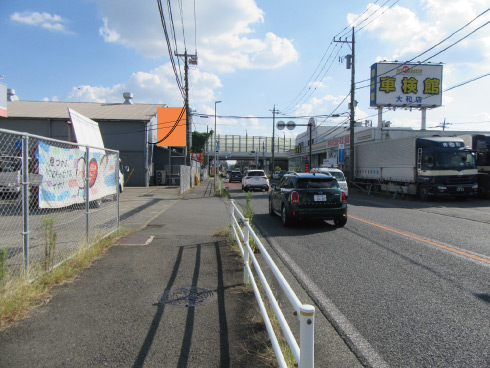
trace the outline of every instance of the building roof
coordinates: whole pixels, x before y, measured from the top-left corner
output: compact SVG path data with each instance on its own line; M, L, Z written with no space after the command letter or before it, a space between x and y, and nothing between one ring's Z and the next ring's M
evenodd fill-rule
M63 102L40 101L9 101L7 104L9 118L41 118L64 119L69 119L68 107L87 117L94 120L139 120L148 121L157 113L157 107L166 107L165 104L134 104L112 103Z

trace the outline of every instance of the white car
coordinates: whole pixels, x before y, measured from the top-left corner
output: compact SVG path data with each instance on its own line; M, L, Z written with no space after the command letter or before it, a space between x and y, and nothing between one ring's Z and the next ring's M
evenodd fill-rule
M336 168L324 167L320 167L322 168L318 168L312 169L312 172L325 173L327 173L335 177L335 178L339 184L340 187L345 193L348 197L348 186L343 172L340 170Z
M268 178L263 170L248 170L244 177L242 179L242 190L249 191L249 190L260 189L265 191L269 191L270 186Z

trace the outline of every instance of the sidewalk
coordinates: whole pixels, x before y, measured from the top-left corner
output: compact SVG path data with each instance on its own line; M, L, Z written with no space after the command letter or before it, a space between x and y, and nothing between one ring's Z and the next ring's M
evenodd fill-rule
M269 365L257 353L266 347L257 341L268 341L267 334L260 319L251 317L258 314L253 292L243 287L241 260L225 242L224 238L213 235L229 226L229 211L226 201L213 195L213 181L208 179L180 198L176 187L127 188L121 198L121 226L137 231L130 236L123 238L74 281L56 288L49 303L36 309L29 318L0 333L0 367L263 367Z

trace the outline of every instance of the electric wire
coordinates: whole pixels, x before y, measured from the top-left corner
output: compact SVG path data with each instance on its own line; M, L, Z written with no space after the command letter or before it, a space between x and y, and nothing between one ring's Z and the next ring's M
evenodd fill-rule
M461 31L490 10L488 7L486 10L461 27L439 42L423 52L408 60L402 64L407 64L418 58L423 55L432 50L443 43L456 34ZM425 62L429 60L450 48L463 40L469 36L490 23L489 21L454 43L432 56L428 58L421 62L421 63ZM389 73L398 68L396 66L392 69L380 75L384 75ZM365 79L355 83L358 84L370 81L370 79ZM356 87L356 89L366 88L370 86L370 85L360 87Z
M179 75L177 71L171 45L168 34L167 27L162 5L161 0L157 0L160 16L165 37L169 54L169 58L175 75L177 84L182 96L185 101L185 92L180 79L179 80Z

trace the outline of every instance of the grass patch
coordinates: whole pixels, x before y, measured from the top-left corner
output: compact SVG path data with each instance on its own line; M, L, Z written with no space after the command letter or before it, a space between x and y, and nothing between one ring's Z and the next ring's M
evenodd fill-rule
M288 367L295 367L296 361L289 346L274 312L262 285L259 280L258 276L254 275L255 280L258 282L258 289L266 308L267 314L277 338ZM254 351L247 351L247 354L253 355L257 355L270 367L278 367L278 362L274 351L270 342L269 338L265 339L256 334L254 336L257 341L257 345L259 348ZM241 253L230 225L226 228L221 229L213 235L218 236L225 236L227 242L237 254L241 257ZM251 317L253 323L259 323L266 329L263 319L257 304L257 308ZM255 298L252 285L244 285L242 292L246 293L250 293L250 297ZM250 243L254 239L250 237Z
M106 252L106 251L115 241L118 235L113 235L99 240L89 247L81 246L75 255L71 258L48 272L42 273L42 270L32 270L29 276L42 274L33 280L26 277L13 277L4 279L0 284L0 330L4 330L12 323L20 320L28 316L29 312L38 306L46 304L50 298L50 289L57 285L71 281L84 269L91 265L93 261Z

